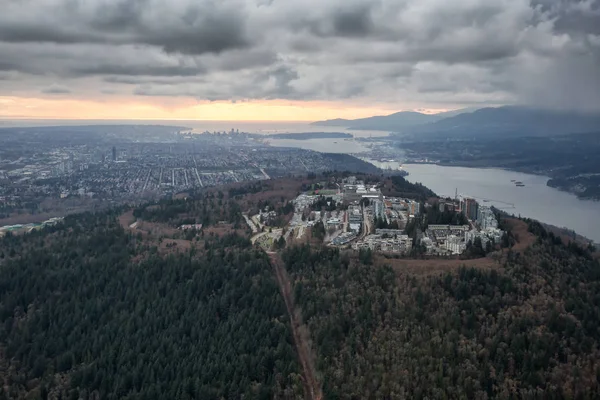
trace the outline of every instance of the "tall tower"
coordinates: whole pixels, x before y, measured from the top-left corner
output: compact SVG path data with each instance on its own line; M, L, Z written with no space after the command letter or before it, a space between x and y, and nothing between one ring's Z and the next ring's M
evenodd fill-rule
M114 145L112 148L112 160L114 163L117 159L117 153L116 148Z

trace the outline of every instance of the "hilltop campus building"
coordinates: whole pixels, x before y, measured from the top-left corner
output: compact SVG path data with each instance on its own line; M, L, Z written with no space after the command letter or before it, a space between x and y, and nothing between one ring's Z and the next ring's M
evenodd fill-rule
M422 204L418 200L384 196L377 185L368 185L354 177L348 177L339 188L337 194L331 194L331 199L337 202L345 202L348 208L340 210L322 211L315 210L305 212L320 196L303 194L299 195L295 201L295 215L291 224L296 236L300 237L304 229L321 221L327 230L326 240L333 246L350 246L355 249L367 249L389 253L404 254L410 253L415 243L425 247L427 254L444 256L461 254L466 250L469 243L475 243L478 238L484 248L490 243L500 243L503 233L498 227L498 222L491 208L480 204L473 198L438 199L434 203ZM405 231L408 222L421 215L423 207L438 207L440 212L448 211L463 214L469 222L463 225L439 225L431 224L425 227L423 232L419 227L408 236Z
M462 213L470 222L466 225L429 225L421 240L421 244L426 247L428 254L445 255L457 255L462 253L466 248L469 242L474 243L476 239L481 239L482 246L486 247L488 243L499 243L502 237L503 233L498 227L498 222L494 213L490 207L481 205L474 199L466 197L458 201L458 197L454 200L440 200L438 204L439 212L448 211L453 211Z

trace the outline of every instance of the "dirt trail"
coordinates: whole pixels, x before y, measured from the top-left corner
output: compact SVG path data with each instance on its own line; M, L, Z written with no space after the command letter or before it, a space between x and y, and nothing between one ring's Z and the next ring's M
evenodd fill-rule
M283 262L278 254L273 252L268 252L272 264L275 270L278 283L280 287L291 322L292 332L300 363L302 368L303 382L305 389L306 398L310 400L321 400L323 397L321 387L316 378L316 371L310 347L310 336L307 327L303 325L299 312L296 313L290 280L285 270Z

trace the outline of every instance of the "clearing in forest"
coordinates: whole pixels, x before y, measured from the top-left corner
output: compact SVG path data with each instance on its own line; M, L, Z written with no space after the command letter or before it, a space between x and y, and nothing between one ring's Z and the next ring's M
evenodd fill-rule
M293 337L302 369L303 379L305 388L306 398L310 400L319 400L323 398L321 387L316 377L316 369L310 345L310 335L308 329L303 323L300 313L295 307L290 281L279 254L272 252L268 252L272 264L275 270L276 276L290 319Z

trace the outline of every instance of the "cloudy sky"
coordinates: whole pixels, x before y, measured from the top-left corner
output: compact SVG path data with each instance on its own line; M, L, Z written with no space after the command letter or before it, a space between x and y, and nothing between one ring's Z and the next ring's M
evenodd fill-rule
M600 0L181 0L0 0L0 118L30 117L49 118L138 118L240 120L308 120L339 117L361 117L403 110L439 111L459 108L507 104L523 104L541 107L600 110Z

